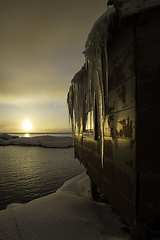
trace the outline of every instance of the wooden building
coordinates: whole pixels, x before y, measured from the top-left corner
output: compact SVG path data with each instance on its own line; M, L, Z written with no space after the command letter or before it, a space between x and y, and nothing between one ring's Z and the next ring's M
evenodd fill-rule
M84 65L80 71L75 75L71 83L68 95L68 100L69 112L75 137L75 156L86 168L89 176L94 184L97 186L121 217L123 221L134 228L142 223L143 228L147 221L160 217L160 161L159 157L160 135L159 125L160 121L160 97L159 93L160 87L160 1L154 0L127 1L119 0L112 0L107 3L111 5L106 13L99 18L94 25L88 37L84 52L86 60Z

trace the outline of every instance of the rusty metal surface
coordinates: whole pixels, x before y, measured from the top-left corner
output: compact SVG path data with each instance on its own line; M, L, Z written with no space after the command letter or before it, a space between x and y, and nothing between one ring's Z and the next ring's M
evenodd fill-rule
M136 194L136 179L137 177L135 172L136 168L136 147L135 134L136 120L135 122L136 114L136 82L135 71L134 56L133 33L133 25L131 25L122 30L116 37L110 47L109 52L109 96L107 114L105 119L104 130L105 139L104 144L104 166L102 170L103 178L102 180L103 184L103 192L106 197L125 221L129 224L131 224L133 218L136 214L136 208L135 204Z
M160 172L159 152L159 149L160 137L142 137L137 140L137 171L151 172L152 173L159 174Z
M93 151L94 152L98 151L97 150L97 141L94 140L89 138L90 137L83 137L83 147L89 148L88 149Z
M133 27L133 23L132 21L130 25L126 27L121 29L121 31L119 31L111 45L108 48L108 69L110 70L111 66L112 68L113 66L132 44L133 42L133 33L134 29Z
M98 171L96 170L98 169L93 168L92 165L88 164L87 169L89 177L91 178L98 188L102 191L102 174Z
M139 218L151 218L160 217L160 202L154 201L156 202L149 202L149 203L145 201L140 201L142 202L139 202L138 208Z
M156 217L154 216L160 217L160 196L159 192L160 186L160 173L159 152L159 146L160 138L154 137L141 137L137 142L137 168L139 171L139 192L138 211L138 215L141 219L141 217L145 218L149 218Z
M112 184L112 188L113 188L115 181L115 164L114 162L109 160L105 160L104 162L104 166L102 170L103 177Z
M137 191L138 191L137 213L139 218L151 218L156 216L160 218L160 196L159 192L160 184L160 175L159 152L160 132L159 127L160 117L159 113L160 109L160 99L159 95L160 81L160 60L159 56L160 52L160 32L157 30L156 25L160 20L160 16L159 12L160 8L156 8L152 13L152 18L150 18L148 14L148 19L142 16L138 18L136 29L137 40L136 41L137 70L137 141L136 145L137 151L137 161L138 181Z
M115 211L120 215L124 222L125 222L129 225L132 226L134 217L135 217L136 213L136 209L135 205L130 202L127 198L122 195L120 191L119 191L114 187L113 186L110 181L108 181L104 176L102 179L102 186L103 192L108 201L111 203Z
M114 163L119 165L125 169L128 170L136 172L136 141L135 139L119 138L105 137L104 146L104 170L105 170L107 163L108 165L107 161L114 162Z
M116 63L109 71L109 80L108 85L109 91L110 91L115 88L122 83L131 77L135 74L135 70L134 53L134 45L131 45L126 51L120 58Z
M138 216L144 218L149 218L160 217L160 196L159 192L160 186L160 174L154 174L150 172L145 172L147 173L142 173L140 174L140 178L139 185L140 183L140 188L139 195L140 193L140 198L138 206Z
M82 134L75 134L75 142L81 144L82 145L83 138Z
M115 137L130 138L135 139L135 108L131 108L123 111L117 112L113 114L109 115L108 119L107 117L106 117L104 125L104 133L105 137Z
M109 92L109 95L108 106L111 110L112 108L111 113L112 113L116 112L121 111L128 108L134 107L136 103L136 77L134 76L130 78L130 79L123 83L113 90Z
M136 174L134 172L130 171L127 170L117 165L115 167L115 183L114 185L119 192L129 200L133 204L135 204L136 190Z
M115 139L115 143L116 155L115 162L125 169L127 170L127 169L133 172L137 171L136 170L136 143L135 139L131 140L132 139L125 139L117 138Z
M113 187L120 191L126 198L134 204L135 203L136 191L136 175L135 171L136 167L135 162L135 146L135 142L133 143L128 139L115 138L114 140L110 140L106 138L105 139L105 151L104 166L102 170L103 175L109 182L113 184L112 188Z
M80 162L83 162L83 146L82 145L75 142L75 158L79 159ZM85 166L86 164L87 163L82 164Z
M110 159L108 160L112 160L115 158L114 151L115 153L114 147L115 149L114 143L114 139L111 137L106 138L105 136L104 141L104 155L107 160Z
M135 119L131 117L133 116L128 114L128 115L127 119L121 111L120 114L116 114L116 120L117 120L116 122L118 123L115 129L115 135L118 137L124 137L133 138L134 132L135 125L134 124ZM121 115L122 117L118 116ZM123 120L118 120L121 119Z
M137 39L136 45L137 63L137 70L141 71L145 71L147 72L152 71L157 72L155 71L160 71L160 41L154 40Z
M160 119L160 113L159 115L160 109L160 104L142 104L137 107L137 116L138 120L137 127L137 133L138 137L159 137L160 133L159 127Z
M159 0L133 0L135 1L127 0L129 1L123 0L113 0L113 3L118 13L120 18L123 18L127 16L133 15L140 12L143 12L151 8L154 8L159 6L160 4Z
M155 40L160 40L160 31L157 31L157 23L159 23L160 21L160 17L159 10L160 12L160 7L153 9L147 12L147 14L142 14L142 13L137 15L136 18L136 30L135 28L136 33L136 37L142 39Z
M137 102L140 104L144 103L153 104L160 104L159 90L160 88L160 69L157 70L159 71L153 72L142 72L138 71L137 74Z
M118 190L114 189L113 192L114 190L113 208L114 206L115 211L117 211L125 223L126 223L131 226L133 225L133 219L135 218L136 214L136 209L135 205L134 205L123 196Z
M160 216L160 196L159 192L160 184L160 173L159 154L160 132L159 128L160 116L160 99L159 95L160 79L160 49L159 30L157 34L152 27L160 15L157 13L153 19L139 15L135 23L135 32L138 36L134 36L134 23L130 24L126 27L119 28L119 32L110 44L108 53L109 61L109 91L108 95L109 99L106 105L106 111L104 127L104 157L103 168L101 162L101 146L99 136L95 139L95 128L92 135L88 133L77 132L75 138L75 155L86 168L91 179L104 194L107 199L112 205L126 223L132 226L134 217L141 218ZM154 33L153 37L146 39L149 30Z
M158 190L160 189L160 172L159 174L151 172L150 171L146 172L142 171L144 172L140 172L140 201L149 202L147 203L155 202L155 199L158 202L160 202L160 195ZM153 200L154 198L154 202ZM160 212L159 213L160 215Z

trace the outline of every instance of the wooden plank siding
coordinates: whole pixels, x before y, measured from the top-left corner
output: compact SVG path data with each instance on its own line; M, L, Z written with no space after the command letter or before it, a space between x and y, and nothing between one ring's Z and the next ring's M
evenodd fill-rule
M159 95L160 83L160 33L156 24L160 22L160 8L157 8L153 11L149 11L147 17L138 15L136 23L136 47L137 69L137 141L137 169L139 173L138 206L138 218L151 218L155 216L160 217L160 196L159 192L160 186L160 173L159 152L158 154L160 139L160 131L158 127L160 120L160 99Z
M108 44L108 102L105 104L106 110L104 125L104 162L102 167L99 135L96 138L96 130L87 135L83 131L75 133L75 155L86 168L91 179L103 193L107 200L111 203L115 210L121 217L123 221L131 226L133 225L133 219L160 217L160 193L159 195L160 183L159 158L160 129L158 128L160 120L160 99L159 95L160 83L160 32L157 28L160 21L160 7L143 13L140 13L135 16L120 20L115 19L112 24L112 28L109 27L111 39ZM94 110L94 119L96 119L96 110Z
M135 57L134 50L135 52L134 37L134 25L133 22L123 28L120 28L118 33L110 45L108 47L109 73L109 99L108 103L109 113L106 115L104 127L105 142L104 155L103 180L103 191L105 196L112 204L115 209L120 215L124 221L131 225L132 225L132 220L136 214L136 182L137 176L135 172L136 165L135 152L135 147L136 143L135 139L136 99L136 86L135 63Z

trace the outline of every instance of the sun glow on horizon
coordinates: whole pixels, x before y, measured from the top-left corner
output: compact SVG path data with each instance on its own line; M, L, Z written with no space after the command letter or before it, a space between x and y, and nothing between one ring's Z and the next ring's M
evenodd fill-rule
M25 137L29 137L30 136L27 132L27 134L25 134Z
M24 122L23 127L24 130L28 131L32 129L32 128L31 124L28 120Z

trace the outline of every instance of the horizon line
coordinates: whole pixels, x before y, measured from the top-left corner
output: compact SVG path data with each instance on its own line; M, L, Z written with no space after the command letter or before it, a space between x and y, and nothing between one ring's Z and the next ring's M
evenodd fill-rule
M7 134L72 134L72 132L0 132L0 134L6 133Z

